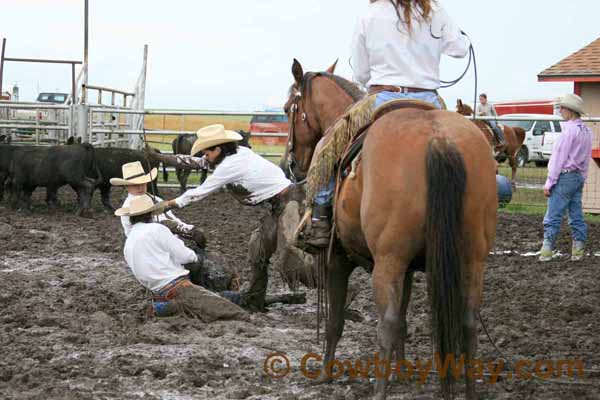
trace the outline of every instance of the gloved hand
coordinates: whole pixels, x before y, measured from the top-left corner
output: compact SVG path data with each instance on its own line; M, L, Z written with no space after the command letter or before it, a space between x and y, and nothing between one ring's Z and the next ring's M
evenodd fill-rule
M172 200L163 201L156 203L154 212L155 214L159 214L164 213L174 208L178 208L177 204L174 199Z

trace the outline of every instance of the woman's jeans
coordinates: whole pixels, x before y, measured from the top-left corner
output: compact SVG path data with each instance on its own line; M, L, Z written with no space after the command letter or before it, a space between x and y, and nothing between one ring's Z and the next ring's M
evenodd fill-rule
M413 99L425 101L433 105L439 109L443 108L440 102L438 94L430 91L413 93L407 93L383 91L377 94L374 106L376 108L386 102L401 99ZM335 186L335 177L332 177L328 184L319 191L314 201L315 205L321 207L326 207L332 203Z
M551 195L548 201L548 208L543 222L544 226L544 245L548 247L553 248L559 233L562 219L564 212L568 210L569 224L571 228L573 241L585 242L587 238L587 227L584 219L582 207L582 194L584 183L584 179L580 172L577 171L560 174L558 181L551 190Z

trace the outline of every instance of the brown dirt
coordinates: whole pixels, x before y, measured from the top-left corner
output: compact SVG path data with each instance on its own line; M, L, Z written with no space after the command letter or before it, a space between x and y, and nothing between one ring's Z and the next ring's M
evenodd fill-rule
M123 235L118 219L103 211L96 196L96 213L92 220L73 216L73 195L67 188L59 194L65 205L54 212L48 211L36 192L33 214L17 213L0 206L0 398L29 399L368 399L374 386L365 379L350 380L347 376L329 384L315 384L297 371L303 354L321 351L315 339L316 291L308 291L308 305L273 306L268 314L253 315L250 322L222 322L207 324L182 318L148 319L143 315L147 302L144 290L133 278L122 258ZM566 379L566 384L514 379L476 385L482 399L600 399L600 314L597 258L590 256L580 263L568 263L565 258L542 265L532 257L498 253L510 250L522 252L538 250L542 235L541 217L500 214L496 254L489 257L482 314L494 339L507 357L518 359L582 359L587 370L582 379ZM246 243L251 231L257 226L262 209L241 206L225 194L219 194L176 213L186 221L204 226L209 238L209 248L240 270L245 281L250 277L245 261ZM351 279L362 290L352 306L364 316L364 322L347 321L344 336L338 348L338 358L346 360L370 357L376 350L376 313L371 299L369 275L357 269ZM408 360L431 358L424 275L417 275L409 316ZM389 399L439 399L438 382L431 377L423 386L413 381L392 383ZM262 371L266 355L284 351L292 362L292 374L276 381ZM485 361L498 358L482 330L478 355ZM590 251L600 250L600 225L590 225ZM276 293L286 290L280 278L273 273L269 292ZM565 228L559 247L567 255L569 243ZM123 197L118 193L113 194L115 205Z

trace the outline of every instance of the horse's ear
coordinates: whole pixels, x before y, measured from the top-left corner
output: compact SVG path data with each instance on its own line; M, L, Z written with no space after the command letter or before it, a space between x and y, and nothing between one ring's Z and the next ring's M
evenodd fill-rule
M73 136L71 136L71 138L70 136L66 142L66 145L70 145L74 144L75 140Z
M462 101L461 99L457 99L457 106L458 104L461 108L463 105Z
M292 69L292 73L294 77L296 84L301 85L303 78L304 74L303 69L301 65L295 57L293 62Z
M77 143L80 144L82 143L82 137L78 137L77 139Z
M335 70L336 67L339 60L339 58L325 71L331 74L334 74Z

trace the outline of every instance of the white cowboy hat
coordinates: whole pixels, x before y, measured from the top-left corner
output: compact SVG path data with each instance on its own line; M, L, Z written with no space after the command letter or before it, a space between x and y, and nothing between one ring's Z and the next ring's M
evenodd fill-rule
M239 141L243 139L241 135L234 131L228 130L221 124L215 124L203 128L197 131L197 139L194 143L190 153L193 156L199 152L206 149L217 145L235 141Z
M132 199L128 207L123 207L115 211L115 215L120 217L123 216L135 216L144 214L149 213L162 208L160 203L155 204L151 197L144 194L145 195L136 196Z
M559 98L558 97L556 104L559 106L567 108L580 114L581 115L585 115L583 99L579 96L574 94L567 94Z
M115 186L119 186L138 185L147 183L151 182L157 178L158 172L157 168L153 168L147 175L144 170L140 161L134 161L136 162L127 163L122 165L122 170L123 178L111 178L110 183Z

